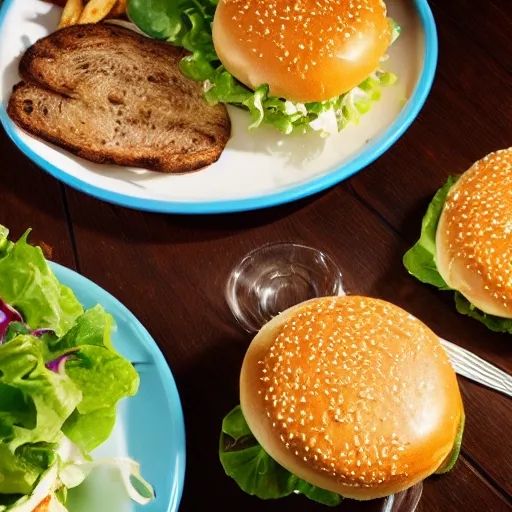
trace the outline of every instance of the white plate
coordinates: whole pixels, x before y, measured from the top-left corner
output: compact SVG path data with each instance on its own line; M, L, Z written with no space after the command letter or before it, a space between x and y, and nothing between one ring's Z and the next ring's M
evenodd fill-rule
M42 168L70 186L106 201L138 209L174 213L216 213L255 209L283 203L313 194L331 186L361 170L384 152L400 137L417 115L429 94L437 62L437 36L434 22L427 0L387 0L389 14L402 26L402 34L390 50L390 58L384 66L400 77L397 85L383 89L383 97L361 120L358 126L350 125L338 134L322 139L313 133L306 136L286 136L269 126L248 133L249 113L233 107L229 108L232 124L232 137L218 162L202 171L180 175L168 175L112 165L96 165L34 138L19 130L8 117L5 110L13 85L19 81L17 66L22 54L33 43L56 29L60 16L60 9L40 0L5 0L0 17L0 119L9 135L23 152Z

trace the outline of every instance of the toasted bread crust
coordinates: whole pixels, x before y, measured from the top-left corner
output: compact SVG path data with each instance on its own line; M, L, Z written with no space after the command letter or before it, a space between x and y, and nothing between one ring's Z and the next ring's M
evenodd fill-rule
M179 71L178 64L185 54L183 50L162 42L149 39L125 28L108 24L78 25L62 29L37 42L26 51L19 65L19 71L23 81L15 86L8 105L8 114L18 126L37 137L93 162L139 167L162 172L177 173L196 170L211 164L219 158L229 138L231 129L229 117L223 105L208 105L203 99L201 85L184 77Z
M214 148L189 155L177 154L170 158L157 155L150 156L142 155L137 155L135 151L128 154L114 154L85 146L74 144L63 138L52 135L40 127L29 122L20 112L23 108L21 104L26 96L32 97L38 90L37 86L22 82L16 85L7 110L9 115L18 126L38 138L55 145L75 155L97 164L110 164L134 167L168 173L183 173L198 170L212 164L220 157L223 148Z

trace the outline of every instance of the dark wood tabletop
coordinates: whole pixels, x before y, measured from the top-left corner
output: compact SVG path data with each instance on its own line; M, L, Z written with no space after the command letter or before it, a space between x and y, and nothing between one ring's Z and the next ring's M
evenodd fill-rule
M491 333L484 326L455 312L452 295L434 290L410 277L401 264L403 253L419 236L420 223L429 200L449 175L465 171L474 161L494 150L512 146L512 0L430 0L439 30L440 56L434 87L421 113L403 137L382 157L351 179L320 195L278 208L235 215L187 217L146 213L106 204L67 187L34 166L0 130L0 223L10 226L13 236L19 236L29 226L34 229L32 241L50 246L53 260L79 271L116 296L142 321L163 351L176 378L183 404L187 435L187 470L181 512L221 509L227 511L319 511L327 509L299 496L266 503L243 493L223 471L218 459L218 439L222 417L238 402L238 380L241 363L250 339L234 322L224 299L224 286L232 266L250 250L272 241L297 241L327 251L341 266L347 291L383 298L403 307L427 323L438 335L462 345L512 374L512 336ZM460 378L467 419L461 456L453 472L426 480L419 511L512 511L512 400ZM346 500L341 511L371 510L371 505Z

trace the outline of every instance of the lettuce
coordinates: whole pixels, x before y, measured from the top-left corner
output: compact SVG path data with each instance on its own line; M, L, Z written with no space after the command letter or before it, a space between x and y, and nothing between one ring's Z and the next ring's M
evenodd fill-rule
M446 182L437 192L429 205L422 222L420 239L404 254L403 263L408 272L420 281L446 291L454 291L446 283L438 271L436 263L436 236L437 228L444 204L451 188L460 176L450 176ZM457 312L468 316L482 323L491 331L512 334L512 319L507 319L487 314L472 304L459 292L455 291L455 304Z
M134 396L138 390L139 380L138 374L130 363L120 356L103 347L93 346L82 346L77 353L78 357L69 361L66 366L66 373L82 393L82 399L73 413L63 426L63 433L85 451L91 451L103 443L110 437L116 418L115 407L119 400L125 397Z
M8 511L9 512L33 512L39 504L51 494L52 488L56 483L58 479L58 465L53 463L41 476L34 491L30 495L18 497L14 500L8 500L1 501L2 495L0 495L0 512ZM53 507L52 512L56 510Z
M275 499L284 497L294 494L301 494L314 501L327 506L337 506L343 501L343 497L339 495L314 486L290 473L268 455L254 437L247 424L240 406L236 406L223 420L219 446L219 454L220 460L226 474L234 480L242 490L261 499ZM435 474L443 474L452 470L459 458L465 423L465 416L463 412L452 451L442 466L437 470Z
M23 496L8 496L2 502L2 495L0 495L0 512L31 512L46 499L51 501L50 511L59 512L67 512L65 505L67 498L67 489L79 486L96 467L109 466L119 470L127 495L138 504L144 505L156 498L152 486L143 479L140 473L140 466L131 459L122 457L89 462L70 441L64 440L59 449L63 456L59 461L51 465L41 476L31 494Z
M44 348L39 339L31 336L22 335L0 347L0 473L4 476L0 481L0 494L28 494L40 476L56 460L55 449L62 437L61 427L81 402L81 392L68 376L57 374L45 368Z
M29 245L27 241L30 230L26 232L18 242L14 244L7 240L8 231L3 225L0 234L0 297L13 308L20 312L26 322L34 329L51 328L59 335L64 334L73 324L79 315L83 313L83 308L70 289L60 284L51 271L40 248Z
M72 291L59 283L45 260L40 248L30 246L27 241L28 232L15 244L8 240L8 230L0 225L0 503L0 511L25 510L36 499L41 488L55 472L60 501L65 501L66 488L78 480L70 478L71 466L80 465L81 482L96 463L91 461L88 453L110 438L116 419L116 406L121 399L135 395L139 385L139 377L132 364L115 351L111 341L111 332L114 327L113 317L98 305L85 312ZM123 474L138 481L137 466L133 461L116 461ZM140 478L144 493L139 502L147 502L150 488ZM127 488L134 496L138 492ZM71 461L68 453L74 454Z
M166 40L191 52L180 63L181 70L185 76L204 83L206 100L211 104L223 103L232 105L248 110L252 120L249 129L255 129L264 124L272 125L285 134L315 130L324 135L329 133L333 121L339 131L350 123L358 123L360 116L370 110L372 103L380 99L382 87L394 84L397 77L391 73L378 69L357 87L343 95L323 102L303 103L294 102L269 95L268 85L262 84L254 92L241 83L223 67L215 51L211 29L217 4L217 0L176 0L172 2L165 0L128 0L128 16L143 32L152 37ZM392 41L396 40L400 33L400 27L390 18L393 34Z
M501 333L508 333L512 334L512 319L509 319L491 315L488 314L479 309L470 302L459 292L455 292L455 302L457 311L462 314L466 315L484 324L490 331Z
M452 470L456 463L458 459L460 453L462 442L465 425L465 415L463 411L462 415L454 445L452 451L444 465L436 471L436 474L444 474Z
M65 372L82 392L82 400L63 426L63 432L83 450L91 451L108 439L112 431L116 417L115 405L121 398L136 395L139 379L133 365L116 353L112 344L110 334L114 319L98 305L81 315L73 326L61 339L48 339L46 358L47 366L66 357Z
M241 489L247 493L263 499L273 499L280 498L294 494L302 494L312 500L325 505L332 506L340 505L343 498L337 494L316 487L297 477L289 472L270 457L258 443L252 434L243 416L240 406L236 406L223 420L219 449L220 460L227 475L234 479Z
M450 189L457 182L458 176L451 176L443 186L437 192L429 205L426 213L422 221L420 240L404 255L403 262L408 271L419 280L424 283L430 284L442 290L448 290L450 289L438 271L436 263L436 236L437 228L443 207Z

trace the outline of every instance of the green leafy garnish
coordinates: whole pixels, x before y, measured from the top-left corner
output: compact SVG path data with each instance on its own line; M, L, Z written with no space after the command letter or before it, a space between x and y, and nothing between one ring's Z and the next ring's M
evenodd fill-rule
M441 290L453 291L446 283L437 269L436 260L436 235L438 223L447 197L450 190L460 176L451 176L435 195L431 202L423 219L420 238L413 247L406 252L403 258L403 262L408 272L422 282L436 287ZM507 332L512 334L512 319L508 319L490 315L482 311L471 303L459 292L455 290L455 304L458 312L481 322L489 329L495 332Z
M466 315L484 324L490 330L494 332L502 333L506 332L512 334L512 319L504 318L488 314L479 309L471 303L459 292L455 292L455 302L457 311L462 314Z
M29 494L40 476L55 460L55 449L62 437L61 429L64 423L81 402L81 392L68 376L54 373L45 367L44 348L39 339L32 336L22 335L0 346L0 475L0 494Z
M379 100L382 87L394 84L397 78L391 73L378 69L364 82L342 96L321 102L309 103L300 103L270 96L268 85L262 84L254 91L248 88L231 75L222 65L215 51L211 29L218 0L178 0L171 2L167 0L128 0L128 17L147 35L159 39L164 39L173 44L187 49L191 54L181 59L180 68L184 75L194 80L204 82L206 100L212 104L222 103L229 104L248 110L252 120L249 128L254 129L264 124L272 125L285 134L314 130L326 134L330 124L336 124L339 131L349 123L357 123L361 115L367 112L371 107L372 103ZM396 40L400 33L400 27L390 18L393 33L392 42Z
M63 427L65 435L86 452L91 451L109 438L115 422L115 407L119 400L125 397L134 396L138 390L139 378L131 363L115 353L103 347L89 345L80 347L77 358L70 359L66 366L66 373L82 392L82 400L76 410Z
M448 290L450 289L438 271L436 263L436 236L437 228L444 204L450 189L456 182L459 176L451 176L443 186L437 192L429 205L426 213L422 221L421 236L417 243L404 255L403 262L408 271L419 280L425 283L433 285L442 290Z
M51 351L51 357L54 358L75 348L88 345L103 347L115 352L114 348L111 341L111 332L114 327L114 322L113 317L108 314L99 304L83 313L76 321L75 325L60 339L53 340L48 343L49 350Z
M4 235L0 237L0 247L4 247L0 254L0 297L7 303L21 313L25 321L32 329L51 328L59 335L64 334L74 323L78 316L83 313L83 308L70 289L60 284L50 269L40 248L29 245L27 241L30 230L26 232L20 240L14 244L7 241L6 228L2 226Z
M227 475L234 479L241 489L247 493L263 499L273 499L280 498L294 494L302 494L310 499L322 504L330 506L335 506L340 504L343 498L337 494L316 487L300 479L281 466L266 453L251 432L242 413L240 406L236 406L223 420L219 449L220 460Z
M36 490L53 475L59 488L59 499L65 500L66 490L61 481L73 482L71 467L77 462L82 470L77 473L83 475L90 458L88 453L106 441L112 432L116 418L116 406L121 399L135 395L139 385L139 377L132 364L115 351L111 341L111 332L114 326L113 318L100 305L85 311L71 290L59 283L44 257L40 248L29 245L27 239L29 231L16 243L8 241L8 229L0 225L0 299L22 315L9 322L8 317L2 312L3 335L0 339L0 511L30 504L37 498ZM130 469L131 474L137 475L138 467L132 460L109 461ZM140 503L149 500L148 496L141 496L133 486L127 486L130 495ZM62 460L60 450L63 445L72 446L71 452L66 448L65 453L75 453L74 460Z
M436 474L443 474L448 472L452 470L456 463L458 459L460 453L463 436L465 424L465 415L463 411L462 413L461 420L459 426L453 449L449 457L446 462L441 468L436 471Z

